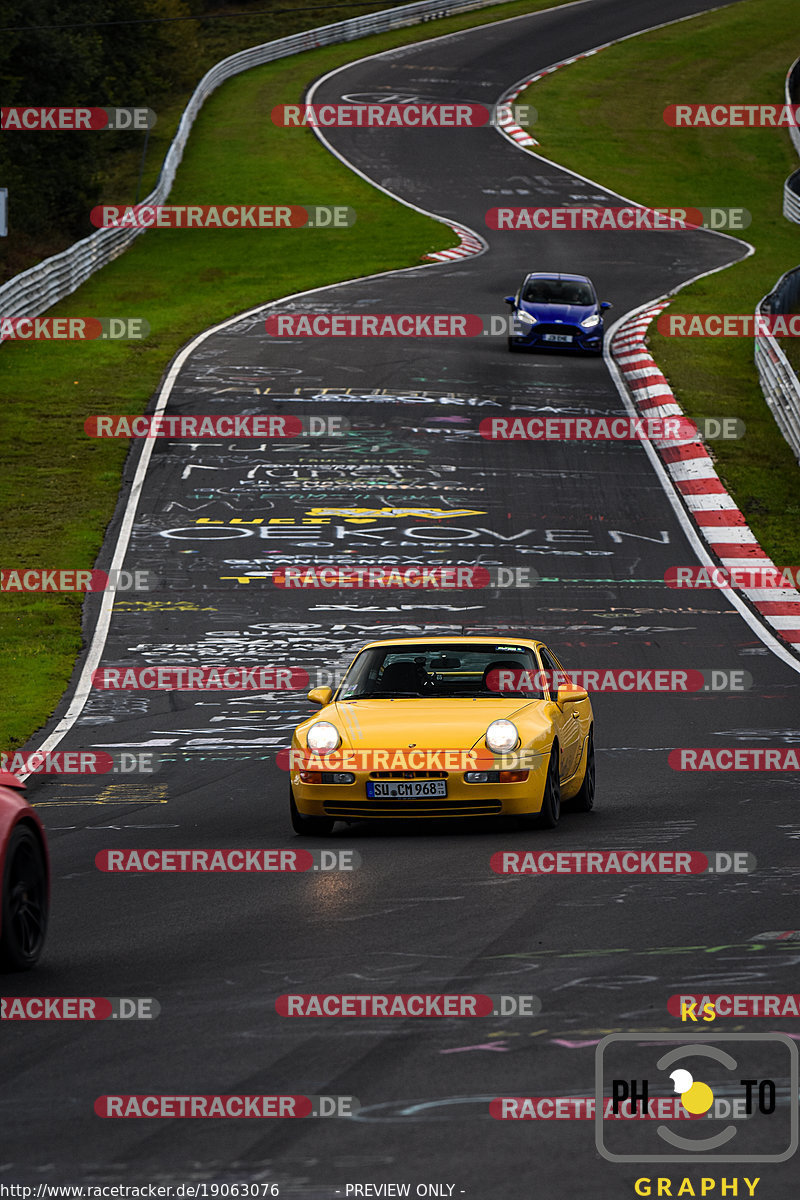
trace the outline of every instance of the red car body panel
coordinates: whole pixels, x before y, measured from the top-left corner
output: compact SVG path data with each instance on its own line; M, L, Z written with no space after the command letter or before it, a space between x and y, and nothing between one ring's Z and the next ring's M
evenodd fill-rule
M50 878L49 855L46 837L42 824L34 810L27 802L24 795L25 784L12 774L0 771L0 881L4 877L7 848L13 831L19 824L24 823L30 826L38 836L41 843L48 874L48 899L50 890ZM2 906L0 906L0 923L2 920ZM3 929L0 925L0 936Z

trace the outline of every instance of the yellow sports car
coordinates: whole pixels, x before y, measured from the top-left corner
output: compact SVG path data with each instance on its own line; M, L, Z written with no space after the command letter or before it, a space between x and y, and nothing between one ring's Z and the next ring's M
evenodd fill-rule
M525 823L551 829L557 825L563 799L582 812L593 808L595 781L592 708L586 690L575 687L554 655L539 640L472 636L381 640L367 645L356 655L334 695L329 687L314 688L307 697L322 710L295 728L290 755L290 810L293 829L302 836L328 836L337 820L432 818L514 815Z

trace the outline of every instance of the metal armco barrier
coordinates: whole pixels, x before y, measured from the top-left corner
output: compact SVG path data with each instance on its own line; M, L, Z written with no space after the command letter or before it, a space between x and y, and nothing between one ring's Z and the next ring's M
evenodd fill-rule
M226 58L215 64L200 81L183 112L178 129L166 155L156 187L140 204L162 205L169 195L194 121L204 102L223 82L255 66L322 46L352 41L365 36L499 4L507 0L419 0L414 3L344 20L249 48ZM50 257L14 277L0 287L0 312L5 317L34 317L73 292L95 272L118 257L145 229L99 229L57 255Z
M785 181L784 188L783 215L788 219L800 225L800 168Z
M800 382L775 338L768 335L754 338L755 361L763 394L782 434L800 464ZM756 309L756 314L800 312L800 266L783 275L770 293L761 300ZM800 169L791 175L785 182L783 211L785 218L800 224ZM785 102L788 107L800 102L800 57L791 66L786 76ZM796 150L800 155L800 127L789 126L790 135Z
M800 102L800 57L798 57L789 69L786 79L785 94L785 104L790 105ZM790 135L797 151L800 156L800 127L790 126Z
M787 219L800 224L800 171L796 171L785 181L784 192L783 213ZM787 74L785 86L785 104L789 106L800 103L800 57L792 65ZM792 141L800 156L800 128L790 125L789 130Z
M800 383L777 340L771 336L761 336L754 339L756 364L763 394L781 432L800 463ZM788 272L780 278L772 292L762 299L756 309L756 314L788 313L797 312L800 305L800 266Z

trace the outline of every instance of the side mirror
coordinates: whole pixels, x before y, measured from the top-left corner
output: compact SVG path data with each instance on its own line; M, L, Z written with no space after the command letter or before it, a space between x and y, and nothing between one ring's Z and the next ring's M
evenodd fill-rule
M603 301L605 302L601 302L600 307L601 310L605 310L614 306L609 302Z
M503 301L508 304L515 304L516 300L515 296L506 296Z
M574 704L583 701L588 700L588 694L585 689L569 685L561 686L558 691L557 702L561 707L568 704Z
M312 689L307 695L307 699L313 703L325 706L330 703L333 693L330 687L323 686Z

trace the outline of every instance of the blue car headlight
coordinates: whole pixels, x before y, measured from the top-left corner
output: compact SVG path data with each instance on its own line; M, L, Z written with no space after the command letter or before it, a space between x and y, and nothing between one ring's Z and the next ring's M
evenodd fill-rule
M532 326L537 323L537 318L526 311L520 309L515 312L515 320L524 325Z
M595 313L590 315L582 321L580 323L581 327L588 330L594 328L599 324L601 319L599 315Z

